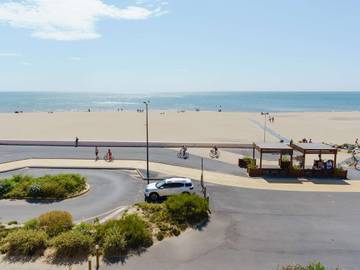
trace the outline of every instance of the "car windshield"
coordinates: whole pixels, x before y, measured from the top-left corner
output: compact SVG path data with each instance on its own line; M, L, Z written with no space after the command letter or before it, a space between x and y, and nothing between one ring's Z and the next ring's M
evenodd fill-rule
M158 182L154 185L158 188L159 188L166 183L165 182L163 179L163 181Z

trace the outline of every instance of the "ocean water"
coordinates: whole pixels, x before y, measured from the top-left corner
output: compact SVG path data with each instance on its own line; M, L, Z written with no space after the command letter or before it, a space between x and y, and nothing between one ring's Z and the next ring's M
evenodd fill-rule
M195 110L196 108L206 111L217 111L220 107L224 111L230 111L257 112L261 111L278 112L321 111L360 111L360 92L217 92L207 93L203 92L195 93L179 93L133 94L95 93L64 93L42 92L0 92L0 112L10 112L19 111L30 112L41 111L45 112L54 111L85 111L90 108L93 111L115 111L119 109L130 110L134 110L144 107L143 101L148 99L151 103L149 108L159 110Z

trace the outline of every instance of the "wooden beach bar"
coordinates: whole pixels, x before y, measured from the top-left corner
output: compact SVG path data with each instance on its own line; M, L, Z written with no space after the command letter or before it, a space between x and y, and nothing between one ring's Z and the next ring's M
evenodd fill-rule
M338 149L332 146L320 143L293 143L289 144L283 143L267 143L255 144L254 142L253 147L253 166L249 166L248 169L249 176L269 176L292 177L309 177L322 178L327 177L346 178L348 172L341 169L336 168ZM279 155L279 166L264 167L263 162L263 155L265 154ZM316 158L311 168L306 168L306 155L318 155L318 161ZM256 160L255 151L259 151L259 166L256 166ZM323 155L331 155L331 159L323 160ZM299 165L294 166L294 161L299 161Z

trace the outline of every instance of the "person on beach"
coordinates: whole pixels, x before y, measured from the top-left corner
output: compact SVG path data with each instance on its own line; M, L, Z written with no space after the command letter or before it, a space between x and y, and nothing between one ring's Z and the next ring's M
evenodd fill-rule
M95 161L98 161L99 159L99 151L97 146L95 146Z
M355 143L356 146L359 146L358 142L358 138L356 138Z
M309 142L310 143L312 143L312 139L310 137Z
M79 138L77 137L76 136L75 143L75 147L78 147L79 142Z

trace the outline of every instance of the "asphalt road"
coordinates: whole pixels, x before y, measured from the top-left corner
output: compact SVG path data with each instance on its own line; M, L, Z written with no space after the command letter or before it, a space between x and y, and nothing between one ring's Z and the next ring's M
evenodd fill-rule
M91 159L95 158L94 148L86 147L59 147L37 146L0 146L0 163L30 158L72 158ZM150 151L150 160L154 162L166 163L167 164L199 169L201 165L201 157L190 154L190 158L186 160L177 158L177 152L174 150L162 148L152 148ZM217 160L205 159L204 166L205 170L222 172L241 176L246 175L245 170L233 165L223 162ZM128 148L120 147L118 148L111 148L115 159L144 160L146 159L146 148ZM99 156L101 157L106 154L107 148L99 148L100 152Z
M106 267L102 269L147 269L198 270L219 269L266 270L277 269L278 265L298 263L305 264L314 261L320 261L333 269L339 265L342 270L351 269L359 269L360 258L360 211L357 206L360 202L359 194L272 191L254 190L213 185L209 187L212 200L213 212L210 223L200 231L189 231L176 238L167 239L159 244L152 247L140 256L131 256L122 266L116 265Z
M79 173L87 177L87 181L91 187L88 193L79 197L57 202L50 202L15 200L0 200L0 222L5 223L14 220L22 222L35 217L45 212L53 210L63 210L71 212L75 221L78 221L100 215L115 208L132 204L137 201L143 200L143 194L145 182L129 175L127 172L115 170L94 170L40 169L25 169L19 171L4 173L0 174L0 179L15 174L28 174L36 176L41 176L47 174L70 173Z

